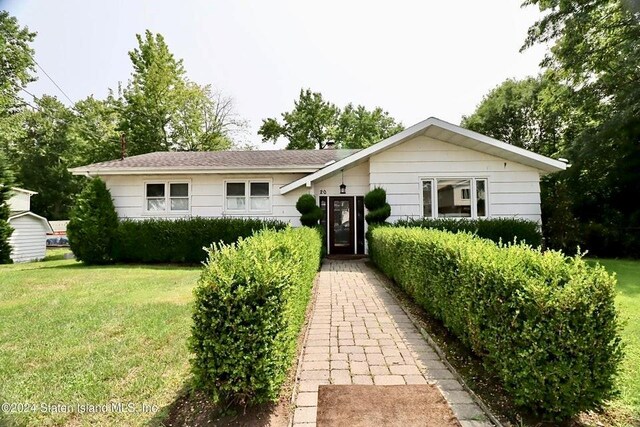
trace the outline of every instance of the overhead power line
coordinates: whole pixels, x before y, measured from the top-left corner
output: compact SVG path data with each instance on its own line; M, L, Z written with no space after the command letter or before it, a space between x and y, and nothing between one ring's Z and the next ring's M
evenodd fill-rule
M32 55L32 58L34 62L43 72L46 76L56 87L66 98L73 106L74 102L71 99L63 90L54 80L44 69L35 59Z

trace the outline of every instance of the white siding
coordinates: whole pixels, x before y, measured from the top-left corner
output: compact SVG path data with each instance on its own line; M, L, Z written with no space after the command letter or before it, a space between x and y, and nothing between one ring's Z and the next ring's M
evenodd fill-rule
M370 190L369 177L369 163L365 162L348 169L344 170L344 183L346 186L346 196L363 196ZM339 171L337 174L320 181L315 182L313 186L314 192L316 196L324 195L333 196L341 196L340 191L340 186L343 181L343 176Z
M25 193L16 191L12 195L9 199L8 203L10 211L30 211L30 194Z
M540 201L539 172L534 168L424 136L420 136L369 158L370 180L371 188L378 186L385 188L392 211L391 222L406 217L422 217L421 194L421 178L440 177L475 177L488 179L488 189L489 215L493 217L517 217L536 221L540 221Z
M243 175L196 174L192 175L144 175L102 176L111 192L119 218L145 219L150 218L177 218L195 216L203 217L242 216L276 219L288 222L295 226L299 225L299 214L295 208L295 203L301 194L308 192L306 188L302 188L284 195L280 195L280 187L302 177L302 174L249 174ZM271 213L249 214L226 213L224 206L224 181L237 179L258 180L267 180L271 182ZM177 214L152 214L145 212L144 207L145 182L152 181L190 182L190 212Z
M25 262L44 259L46 250L46 229L41 219L35 218L27 215L9 220L10 225L14 230L9 240L12 250L11 257L14 262Z

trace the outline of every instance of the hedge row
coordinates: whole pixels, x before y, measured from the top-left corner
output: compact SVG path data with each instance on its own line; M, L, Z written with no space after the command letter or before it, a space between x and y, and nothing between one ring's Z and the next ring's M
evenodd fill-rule
M453 233L464 232L471 233L483 238L489 239L497 243L501 241L505 243L520 242L525 242L530 245L536 247L541 245L542 241L542 236L538 222L528 220L513 218L490 218L473 220L469 219L437 218L439 219L424 218L426 219L410 219L397 221L395 225L402 227L412 227L429 228L453 232Z
M231 244L242 238L250 237L254 232L267 228L277 230L285 229L288 225L282 221L254 219L232 218L197 218L169 220L165 219L151 219L142 221L124 220L119 223L112 247L112 258L113 262L132 263L199 263L205 260L207 253L203 248L208 247L213 243Z
M235 245L217 247L209 252L209 258L195 292L195 306L190 347L195 356L192 360L192 368L197 386L208 391L216 401L221 400L242 404L275 401L295 356L296 345L310 297L313 280L319 266L321 241L318 232L314 229L304 227L282 231L263 231L248 239L242 239Z
M498 376L515 403L551 419L561 419L596 407L612 395L614 376L622 356L614 298L615 279L600 266L590 267L579 257L567 258L559 252L534 250L524 245L501 247L490 241L464 233L457 234L427 229L381 227L371 230L369 237L370 255L375 264L409 294L428 312L438 319L464 343L483 359L486 367Z

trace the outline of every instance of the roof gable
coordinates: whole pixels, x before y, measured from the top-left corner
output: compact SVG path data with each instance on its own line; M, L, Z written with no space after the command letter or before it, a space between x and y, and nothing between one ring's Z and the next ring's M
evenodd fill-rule
M8 222L17 219L24 217L30 217L39 221L43 224L46 232L50 233L54 232L50 225L47 219L32 212L28 211L23 212L15 212L11 213L9 219L8 217Z
M350 166L366 160L373 155L398 145L420 135L424 135L453 144L533 167L543 173L550 173L565 170L567 166L565 163L529 151L444 121L431 117L408 128L401 132L323 168L314 173L299 179L281 188L281 194L285 194L304 185L308 186L315 181Z

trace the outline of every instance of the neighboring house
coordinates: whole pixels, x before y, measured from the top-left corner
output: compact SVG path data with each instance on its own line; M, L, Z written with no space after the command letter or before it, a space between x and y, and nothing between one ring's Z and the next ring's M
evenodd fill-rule
M9 242L12 248L11 257L14 262L26 262L43 259L46 251L46 234L52 231L47 219L30 212L30 197L38 193L29 190L13 187L11 196L8 203L11 212L8 220L9 224L13 229Z
M385 188L392 211L390 221L410 217L516 217L540 222L540 176L566 169L565 163L522 149L434 118L430 118L363 150L297 150L194 152L157 152L70 169L75 175L98 176L104 180L111 192L118 215L122 218L171 218L197 216L208 217L233 216L275 218L299 225L299 214L295 208L296 200L304 193L313 194L324 211L329 253L365 253L364 195L376 186Z

